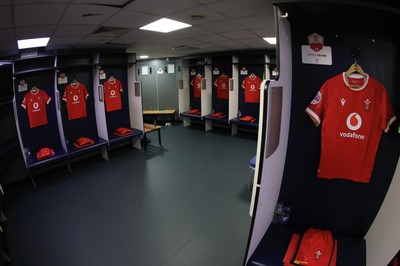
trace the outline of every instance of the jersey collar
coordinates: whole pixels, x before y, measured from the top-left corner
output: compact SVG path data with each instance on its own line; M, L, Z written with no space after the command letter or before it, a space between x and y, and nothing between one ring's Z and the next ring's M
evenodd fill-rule
M352 86L349 82L349 78L346 74L346 72L343 72L342 75L343 80L347 87L350 89L354 91L360 91L364 89L367 85L369 80L369 75L367 74L363 77L362 77L364 80L363 84L360 86Z

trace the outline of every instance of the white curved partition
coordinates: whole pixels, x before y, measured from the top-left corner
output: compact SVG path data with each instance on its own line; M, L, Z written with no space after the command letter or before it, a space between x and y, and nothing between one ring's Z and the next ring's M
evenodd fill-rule
M278 199L285 163L289 132L292 86L292 71L291 38L290 25L286 18L282 17L280 10L276 7L279 52L278 57L278 63L280 67L280 75L278 80L267 82L265 90L261 92L262 99L265 99L264 94L267 93L267 102L262 101L260 104L260 129L258 138L257 157L255 175L257 178L253 185L253 193L250 214L253 218L246 261L247 261L259 243L270 224L272 220L276 203ZM281 103L276 102L276 94L280 94ZM280 115L280 121L277 121L276 115ZM275 108L278 108L276 104L280 105L280 112ZM279 124L279 128L275 127Z

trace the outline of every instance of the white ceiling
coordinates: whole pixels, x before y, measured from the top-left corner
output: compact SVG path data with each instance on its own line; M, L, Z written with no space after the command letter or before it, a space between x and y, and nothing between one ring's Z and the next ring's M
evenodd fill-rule
M37 38L50 36L51 38L46 50L123 48L130 52L138 55L147 54L150 58L177 57L201 53L210 53L226 51L276 49L261 38L265 37L276 37L273 7L271 0L128 0L0 0L0 56L18 55L17 39ZM191 27L166 34L139 30L140 27L163 17L177 20L194 25ZM193 16L204 16L204 19L194 19Z

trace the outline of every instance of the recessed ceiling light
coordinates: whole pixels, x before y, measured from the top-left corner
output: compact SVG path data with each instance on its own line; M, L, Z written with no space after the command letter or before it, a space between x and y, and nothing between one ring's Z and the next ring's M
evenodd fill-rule
M206 16L205 15L195 14L196 15L192 15L189 17L193 20L199 21L202 20L206 19Z
M141 59L146 59L150 56L146 55L142 55L138 57Z
M20 49L25 49L30 48L43 47L47 46L48 43L50 38L48 37L44 37L46 38L39 38L29 39L19 40L17 41L19 50Z
M271 44L276 44L277 42L275 37L267 37L262 39L264 39L264 40Z
M177 21L165 18L161 19L144 26L139 29L144 30L145 30L161 32L166 33L184 28L189 27L193 26L192 25Z

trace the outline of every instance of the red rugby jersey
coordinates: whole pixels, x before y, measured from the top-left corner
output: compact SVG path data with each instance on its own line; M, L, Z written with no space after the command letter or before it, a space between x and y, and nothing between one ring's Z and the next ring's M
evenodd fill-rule
M244 79L242 83L242 87L245 91L244 92L244 102L249 103L259 103L260 101L260 88L262 81L257 75L251 74Z
M222 99L229 99L229 76L222 74L224 75L220 75L215 81L214 84L217 88L217 98Z
M44 90L38 89L33 89L26 93L22 102L21 106L27 110L30 127L31 128L37 127L48 123L46 109L46 105L52 100L49 96Z
M104 82L104 91L105 97L106 111L109 112L122 109L121 96L122 91L123 93L122 85L120 81L116 79L112 80L108 80Z
M319 167L317 175L318 177L330 179L339 178L346 179L358 182L368 183L370 180L382 131L388 132L390 125L396 120L389 98L383 85L368 75L361 78L351 78L342 73L331 78L325 82L313 100L305 110L311 117L317 126L322 122L321 139L321 149Z
M194 97L196 98L200 98L201 96L201 81L203 78L204 77L200 74L197 74L192 80L190 83L191 86L193 86L194 92Z
M63 98L62 98L66 103L68 115L68 119L70 120L82 118L87 116L86 109L86 99L87 99L89 95L85 86L82 84L78 82L72 83L68 85L67 85L64 91Z

